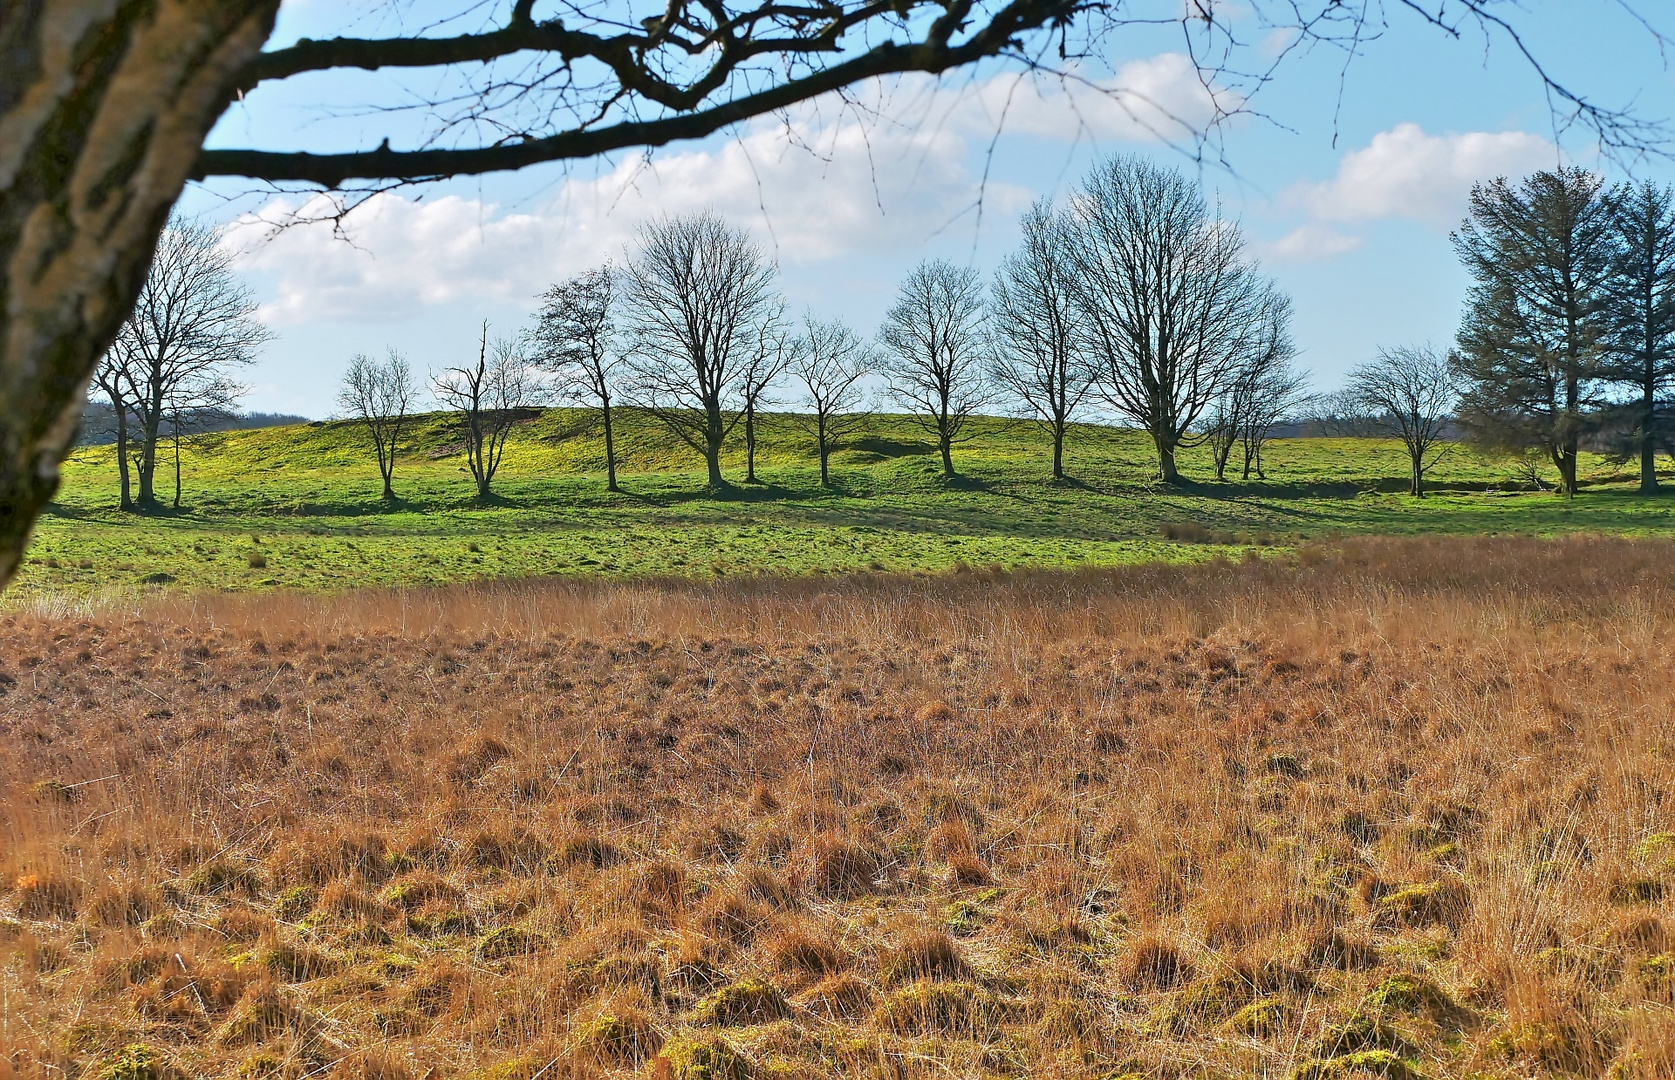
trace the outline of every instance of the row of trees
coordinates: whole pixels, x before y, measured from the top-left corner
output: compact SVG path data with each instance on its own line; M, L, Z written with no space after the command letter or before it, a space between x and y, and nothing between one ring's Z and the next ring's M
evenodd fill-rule
M245 389L230 374L253 361L272 333L256 319L256 300L232 267L233 253L223 244L220 230L200 222L176 221L162 233L153 262L129 316L95 370L93 384L109 401L114 425L122 509L158 507L156 473L165 439L173 446L174 507L180 503L180 441L183 436L230 411ZM137 498L133 489L135 471L138 481Z
M773 265L743 231L708 213L647 225L626 266L593 268L547 290L532 328L519 338L490 343L485 327L476 366L449 369L434 381L437 398L459 413L472 472L481 494L488 495L507 431L523 410L557 399L597 408L604 432L608 486L616 490L613 408L624 401L658 419L674 437L703 457L711 487L724 486L720 463L725 441L743 429L747 483L755 482L757 415L789 389L818 450L822 484L830 484L829 454L860 420L872 383L881 402L910 414L935 439L945 476L955 476L952 448L971 437L974 415L1004 409L1042 424L1052 439L1052 476L1063 478L1063 443L1068 426L1091 407L1130 420L1152 437L1162 481L1175 481L1177 451L1208 440L1214 447L1218 478L1241 446L1244 475L1261 474L1261 447L1274 424L1304 403L1305 378L1293 367L1289 301L1247 256L1239 228L1211 211L1194 181L1135 157L1115 157L1095 169L1062 207L1039 202L1023 220L1023 242L988 285L974 269L929 259L910 272L872 342L840 322L788 319ZM394 434L415 385L403 363L355 358L341 401L346 412L368 422L389 496Z
M1129 421L1151 436L1163 481L1177 480L1176 453L1208 443L1218 480L1232 467L1261 478L1263 444L1283 419L1308 413L1361 433L1399 436L1408 448L1411 493L1423 494L1426 474L1461 434L1487 449L1549 459L1567 493L1575 492L1577 454L1585 442L1641 465L1643 491L1656 489L1655 453L1675 450L1669 387L1675 379L1675 196L1652 185L1606 187L1600 178L1572 168L1478 186L1454 243L1475 279L1456 349L1392 348L1352 372L1347 389L1320 405L1293 362L1289 301L1246 255L1240 230L1213 213L1189 178L1131 156L1098 165L1060 206L1039 202L1022 219L1022 242L987 284L974 269L930 259L911 271L871 341L840 322L788 318L772 264L746 234L710 213L650 223L624 267L598 266L548 289L529 331L493 341L484 325L475 363L447 369L430 381L436 399L459 415L467 459L480 495L488 496L514 422L553 400L596 407L604 430L608 487L617 490L613 409L623 402L645 411L705 459L710 485L722 487L721 447L742 430L748 483L756 482L757 418L765 406L794 403L815 441L825 485L832 451L857 428L872 400L909 413L935 439L945 475L954 476L952 449L972 436L971 417L1003 410L1040 422L1051 438L1053 477L1064 477L1063 442L1070 424L1090 410ZM165 234L135 310L97 371L96 384L113 406L123 506L157 506L156 468L172 438L179 505L179 437L229 405L241 390L228 371L250 362L268 337L215 229L178 221ZM419 401L418 381L403 357L354 357L339 398L343 412L366 423L389 499L400 431Z

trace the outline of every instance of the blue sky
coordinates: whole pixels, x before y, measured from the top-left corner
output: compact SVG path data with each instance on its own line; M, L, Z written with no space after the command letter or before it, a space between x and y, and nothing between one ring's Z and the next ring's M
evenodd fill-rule
M1014 85L1017 73L1000 65L943 79L909 78L859 92L878 115L861 117L824 102L703 141L594 162L557 164L386 195L352 213L339 236L325 225L289 229L270 239L248 224L233 233L246 252L243 264L276 337L246 381L249 408L328 416L340 374L353 353L401 349L421 372L473 357L481 321L506 334L525 324L544 285L626 250L639 223L660 213L714 208L752 231L779 262L788 301L872 332L902 275L922 257L937 256L991 270L1015 241L1017 214L1037 196L1060 197L1104 154L1142 152L1196 174L1294 301L1300 361L1326 389L1381 345L1452 338L1466 283L1447 241L1473 181L1567 163L1669 182L1675 174L1666 163L1605 160L1584 131L1557 132L1540 80L1505 40L1450 39L1390 4L1390 30L1347 69L1330 49L1293 57L1252 101L1258 113L1228 124L1201 163L1155 137L1208 112L1177 31L1124 30L1082 75L1106 88L1128 92L1127 109L1079 84ZM1675 117L1675 74L1618 0L1531 0L1518 25L1551 74L1609 106L1629 105L1652 118ZM345 105L399 100L397 78L330 72L255 93L224 116L210 144L292 148L370 148L388 133L398 149L417 129ZM289 0L273 42L390 30L388 4ZM252 191L249 182L224 179L188 190L184 210L231 222L299 207L306 195ZM1247 25L1255 57L1283 44ZM1001 126L998 103L1012 102Z

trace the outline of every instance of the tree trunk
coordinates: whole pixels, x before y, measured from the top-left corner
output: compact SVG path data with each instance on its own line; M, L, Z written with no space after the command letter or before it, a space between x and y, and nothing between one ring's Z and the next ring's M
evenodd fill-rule
M607 461L607 491L612 493L619 492L616 475L614 451L614 441L611 410L609 399L605 397L602 401L602 410L604 430L605 449Z
M1577 481L1577 451L1572 439L1561 451L1556 462L1561 478L1560 486L1566 497L1572 497L1578 492Z
M1643 388L1643 405L1644 413L1641 437L1640 472L1640 493L1644 495L1657 494L1659 487L1655 468L1656 436L1655 390L1653 380L1648 377Z
M156 450L160 437L160 409L154 406L147 421L142 427L142 447L139 465L139 482L138 505L144 509L150 509L156 506L155 487Z
M0 589L18 568L35 519L58 489L60 464L74 446L88 377L128 313L170 211L209 131L224 109L239 71L260 51L272 28L280 0L36 0L5 5L0 25L7 52L0 76L0 253Z
M1052 477L1056 481L1064 479L1063 454L1064 431L1062 425L1055 427L1053 437Z
M1417 497L1423 497L1424 493L1423 486L1423 464L1420 454L1410 452L1410 495Z
M705 445L704 449L707 469L707 485L713 490L720 490L727 486L721 472L720 459L725 429L718 401L706 404Z
M954 469L951 456L951 438L944 427L939 430L939 448L943 470L944 479L952 479L957 475Z
M820 439L819 451L820 483L822 487L830 487L828 462L830 449L823 434Z
M747 401L744 420L747 455L747 471L746 484L752 484L758 483L754 468L755 445L754 406L754 401Z
M173 450L174 482L174 495L172 508L177 511L181 508L181 470L180 447L180 434L177 421L172 438Z
M1176 448L1174 444L1159 438L1154 440L1159 458L1159 478L1162 483L1173 484L1179 480L1175 457Z
M111 396L117 419L116 448L120 490L119 509L125 512L133 510L128 452L127 418L125 404L115 395Z
M478 478L476 482L477 494L478 501L488 501L491 496L491 482L488 477L484 476Z

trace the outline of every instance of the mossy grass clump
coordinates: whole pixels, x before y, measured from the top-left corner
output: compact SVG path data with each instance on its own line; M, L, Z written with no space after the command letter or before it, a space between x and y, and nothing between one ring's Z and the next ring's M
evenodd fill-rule
M295 922L308 915L313 910L319 899L318 890L308 885L293 885L282 890L276 898L274 904L274 916L282 921Z
M917 1036L935 1035L977 1037L991 1030L1007 1013L1005 1005L990 992L970 982L940 982L925 980L892 992L880 1000L874 1011L873 1020L878 1027L897 1034Z
M1444 1025L1452 1024L1457 1025L1470 1018L1470 1011L1463 1007L1443 988L1434 982L1419 976L1408 974L1398 974L1385 979L1368 994L1362 1005L1364 1011L1389 1015L1418 1015Z
M1311 1060L1299 1065L1292 1075L1292 1080L1347 1080L1351 1078L1376 1077L1382 1080L1426 1080L1426 1076L1413 1061L1385 1049L1359 1051L1328 1059Z
M1258 1038L1267 1038L1278 1034L1289 1020L1293 1011L1289 1001L1280 997L1270 997L1257 1000L1243 1006L1228 1019L1226 1026L1236 1032Z
M1462 883L1447 881L1428 881L1405 886L1382 896L1373 904L1373 924L1376 929L1389 930L1404 927L1417 928L1441 924L1453 927L1466 915L1470 904L1469 890Z
M718 989L701 999L692 1009L692 1017L698 1023L721 1026L733 1026L761 1024L784 1018L790 1014L790 1006L782 990L773 984L757 978L747 978Z
M1358 1012L1347 1019L1324 1029L1313 1045L1313 1056L1320 1059L1337 1058L1363 1051L1385 1051L1403 1058L1416 1058L1421 1050L1400 1032L1390 1025L1386 1017L1369 1012Z
M1608 892L1609 899L1615 904L1624 905L1644 905L1657 903L1663 899L1666 890L1662 882L1652 878L1630 878L1613 883Z
M666 1040L657 1056L652 1075L671 1080L749 1080L754 1071L750 1061L735 1044L720 1035L710 1034L682 1033Z
M202 896L236 895L251 898L259 897L265 891L265 884L259 874L245 864L230 860L217 859L200 865L183 881L184 888L191 894Z
M126 1045L112 1058L98 1065L87 1074L92 1080L186 1080L186 1074L162 1051L143 1041Z
M609 1007L577 1028L569 1041L568 1050L574 1056L616 1065L638 1065L663 1048L664 1038L645 1011L633 1005L616 1007Z
M509 926L494 930L481 938L475 951L479 960L492 961L527 955L545 950L551 944L546 935L515 926Z
M850 972L842 972L825 978L797 995L795 1000L798 1005L818 1015L831 1020L853 1020L862 1018L872 1009L875 997L872 987L864 980Z
M331 975L343 966L338 958L328 953L293 942L281 942L253 950L233 956L229 962L236 970L254 967L265 969L285 983L305 982Z

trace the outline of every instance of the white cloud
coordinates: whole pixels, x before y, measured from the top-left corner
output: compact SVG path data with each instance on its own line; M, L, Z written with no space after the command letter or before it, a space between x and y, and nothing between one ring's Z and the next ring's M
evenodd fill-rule
M1111 77L1095 80L1073 70L1062 74L1008 72L990 77L957 104L967 131L980 135L995 131L1067 141L1079 138L1149 142L1190 142L1223 114L1237 110L1244 102L1231 92L1207 85L1189 57L1176 52L1126 63Z
M1290 192L1289 199L1307 209L1318 220L1348 222L1367 221L1384 218L1406 218L1441 227L1453 226L1463 214L1472 184L1504 175L1515 176L1554 164L1556 152L1549 140L1524 132L1426 134L1418 124L1404 123L1374 136L1368 147L1345 154L1334 179L1326 183L1301 185Z
M1341 232L1331 227L1317 223L1311 223L1298 227L1277 240L1252 244L1257 254L1264 259L1278 262L1295 263L1325 261L1358 249L1365 243L1362 237Z
M392 193L376 195L347 216L341 237L323 225L294 226L269 237L254 217L234 233L248 269L270 276L274 290L263 317L275 325L336 318L398 318L415 307L468 298L531 298L551 281L608 257L620 260L640 224L659 215L710 209L751 230L776 260L791 263L914 247L945 227L982 198L993 212L1011 215L1027 202L1028 193L1005 184L981 185L965 166L966 141L953 131L919 133L851 122L825 130L793 131L795 146L783 129L761 128L711 148L630 156L598 178L564 180L547 206L537 211L506 211L494 204L452 194L419 200ZM319 216L326 203L279 199L264 208L260 220Z
M1216 103L1186 56L1166 54L1130 63L1103 81L1006 72L965 83L917 76L879 83L808 104L779 119L757 121L730 141L625 157L599 176L563 179L545 207L511 210L455 193L418 199L392 193L375 196L347 216L344 238L319 225L288 228L267 239L259 222L319 215L326 203L278 198L236 232L248 269L267 275L273 291L263 317L276 326L330 319L397 319L421 307L466 299L526 300L551 281L608 257L620 258L640 224L656 216L711 209L750 229L779 262L798 263L915 250L981 204L996 220L1016 214L1033 194L1013 185L983 181L971 166L973 147L998 132L1070 142L1079 138L1143 141L1185 137L1214 118Z

